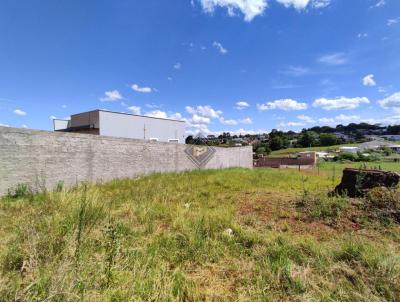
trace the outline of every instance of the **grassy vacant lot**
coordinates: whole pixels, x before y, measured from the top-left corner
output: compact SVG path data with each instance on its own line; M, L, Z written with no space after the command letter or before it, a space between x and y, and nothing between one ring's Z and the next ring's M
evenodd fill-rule
M59 192L10 197L0 200L0 301L400 301L400 228L393 210L400 210L398 193L379 191L362 200L339 197L326 197L326 193L337 183L340 175L334 178L328 173L322 173L261 169L253 170L231 169L220 171L198 171L189 173L154 175L133 180L114 181L103 185L83 186L69 190L58 188Z
M365 169L363 168L370 169L374 169L400 172L400 162L387 162L381 161L383 162L349 162L345 163L339 162L322 162L318 164L320 171L324 171L326 176L326 174L332 175L336 173L337 176L341 177L341 172L344 168L348 167L355 168L360 169L358 168ZM339 172L339 175L337 175L337 172ZM318 169L315 170L318 171Z
M296 153L306 151L328 151L326 150L333 152L339 150L340 147L355 146L359 145L357 144L344 144L340 145L336 145L327 147L328 146L315 147L295 148L291 148L283 149L271 152L270 156L274 157L285 156Z

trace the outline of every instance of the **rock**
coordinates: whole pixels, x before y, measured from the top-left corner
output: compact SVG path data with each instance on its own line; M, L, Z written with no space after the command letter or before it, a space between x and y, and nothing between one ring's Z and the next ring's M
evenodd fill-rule
M226 229L224 232L223 231L224 235L231 237L233 236L233 230L230 228Z
M383 187L392 188L396 187L399 183L400 179L400 174L393 172L389 172L377 170L365 170L349 168L345 168L343 172L341 183L336 187L334 192L341 195L346 194L350 197L356 197L363 196L371 189L377 187Z

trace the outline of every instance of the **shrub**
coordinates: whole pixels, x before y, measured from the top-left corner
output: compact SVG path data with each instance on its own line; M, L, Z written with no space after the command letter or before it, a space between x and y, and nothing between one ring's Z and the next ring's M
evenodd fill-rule
M369 212L370 216L374 216L382 220L390 222L395 222L400 223L400 192L397 192L384 187L378 187L369 191L365 198L366 202L366 210Z
M297 203L297 207L306 214L308 218L317 219L327 220L333 223L340 217L342 213L350 204L349 198L346 196L327 196L322 193L317 194L304 194L301 200Z
M335 160L338 161L353 161L351 162L357 161L358 157L358 155L357 154L349 153L340 153L339 155L335 157Z
M32 191L30 187L26 184L20 183L22 184L18 184L13 190L11 189L8 190L8 197L15 198L26 197L32 194Z

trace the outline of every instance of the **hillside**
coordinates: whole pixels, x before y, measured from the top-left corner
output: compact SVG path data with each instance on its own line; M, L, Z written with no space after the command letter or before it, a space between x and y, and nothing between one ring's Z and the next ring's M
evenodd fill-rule
M355 143L353 144L345 144L329 146L308 147L302 148L288 148L275 151L272 151L270 155L269 156L273 157L286 156L291 154L295 154L299 152L308 151L328 151L333 152L338 151L340 147L358 146L359 144ZM393 141L393 144L400 144L400 142L396 141Z
M313 171L304 172L262 169L232 169L216 171L200 171L178 174L159 174L131 180L119 180L102 185L82 186L69 190L59 187L57 192L32 195L21 189L18 196L3 198L0 202L0 301L339 301L400 301L400 227L397 219L385 208L386 204L400 212L400 198L397 193L377 192L364 200L341 197L327 197L326 193L338 183L340 174L331 175L329 169L322 170L319 176Z

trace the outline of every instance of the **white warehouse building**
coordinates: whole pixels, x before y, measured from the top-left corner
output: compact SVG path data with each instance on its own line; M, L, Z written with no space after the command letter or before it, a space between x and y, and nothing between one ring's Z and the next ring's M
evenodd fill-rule
M137 139L185 144L185 121L136 115L109 111L105 110L96 110L88 112L71 115L71 120L67 120L53 119L54 131L70 132L83 133L97 135L117 137Z

